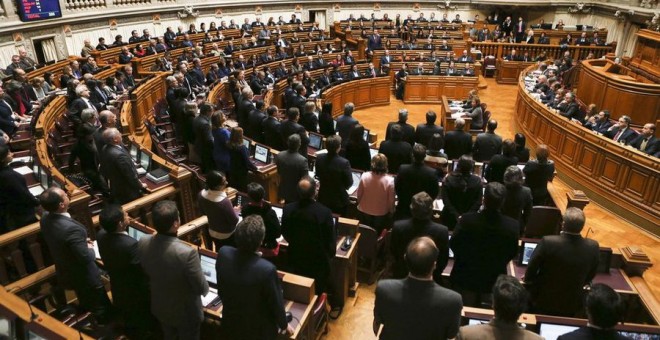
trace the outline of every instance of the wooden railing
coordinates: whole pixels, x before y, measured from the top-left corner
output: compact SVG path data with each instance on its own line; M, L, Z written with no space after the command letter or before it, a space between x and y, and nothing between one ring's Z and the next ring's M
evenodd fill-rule
M527 52L531 58L535 58L545 52L547 59L560 59L567 50L570 54L571 58L575 60L584 60L590 53L594 53L594 58L599 58L609 53L613 53L616 49L616 43L609 46L568 46L565 48L559 45L512 43L480 42L472 42L472 48L481 51L484 56L494 56L498 59L502 59L511 53L511 50L516 50L517 56L522 56Z

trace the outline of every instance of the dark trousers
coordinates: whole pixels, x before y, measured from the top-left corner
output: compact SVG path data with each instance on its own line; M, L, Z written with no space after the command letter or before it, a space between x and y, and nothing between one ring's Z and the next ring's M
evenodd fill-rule
M492 304L492 293L484 293L475 291L461 287L458 285L453 285L452 289L460 294L462 298L464 307L465 306L480 308L489 308Z
M371 227L375 229L378 235L385 229L390 229L393 223L391 215L389 214L381 216L376 216L367 214L358 210L358 218L361 224Z

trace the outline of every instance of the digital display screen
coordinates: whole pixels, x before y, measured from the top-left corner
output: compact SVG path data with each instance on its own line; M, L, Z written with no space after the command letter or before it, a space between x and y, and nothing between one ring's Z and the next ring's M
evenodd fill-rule
M40 168L39 174L39 178L41 186L45 189L49 188L49 174L42 168Z
M133 238L139 241L143 236L147 235L147 234L131 226L128 226L127 229L128 234Z
M556 340L560 336L578 329L578 327L565 325L549 324L544 323L540 325L539 334L547 340Z
M263 163L268 163L268 156L269 152L268 148L258 144L255 147L255 159Z
M366 129L365 128L363 135L363 139L368 142L369 142L369 138L370 130Z
M537 243L525 242L524 241L520 262L521 265L528 265L530 259L534 251L537 246Z
M449 255L448 253L449 258L454 258L454 253L452 249L450 247L449 249ZM451 234L449 235L448 236L448 241L450 241L452 236Z
M129 151L131 158L135 161L139 160L138 159L139 149L136 144L131 143Z
M309 135L310 143L309 141L309 146L313 148L318 150L321 149L322 137L321 135L313 134L315 133L310 133Z
M140 155L140 165L144 170L149 171L149 169L151 161L151 155L145 152L141 152Z
M243 141L243 145L248 149L249 152L250 148L250 141L249 139L245 139L244 137Z
M49 19L62 17L62 14L59 0L17 0L17 7L19 16L21 21L28 22Z
M619 334L633 340L660 340L660 334L654 334L641 332L627 331L618 331Z
M213 286L217 286L216 263L216 259L206 255L200 254L200 261L203 274L208 283Z

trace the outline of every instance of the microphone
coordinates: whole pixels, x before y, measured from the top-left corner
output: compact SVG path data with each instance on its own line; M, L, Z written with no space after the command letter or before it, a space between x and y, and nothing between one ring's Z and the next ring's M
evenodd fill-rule
M589 233L594 233L595 235L595 232L590 226L587 232L584 237L587 238L588 238Z
M81 332L80 329L77 329L77 330L79 334L79 340L83 340L83 337Z
M30 301L26 301L28 305L30 312L30 320L33 321L37 319L38 317L38 315L34 312L30 303L28 302Z

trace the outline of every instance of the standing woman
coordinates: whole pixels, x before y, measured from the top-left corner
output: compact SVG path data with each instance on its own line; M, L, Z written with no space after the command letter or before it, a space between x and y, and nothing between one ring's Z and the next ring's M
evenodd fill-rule
M319 116L319 130L321 134L325 137L335 134L334 121L332 117L332 102L329 101L323 104L321 112Z
M516 133L514 137L515 149L515 153L519 163L528 163L530 156L530 150L526 146L526 137L521 133Z
M368 142L363 137L365 129L361 124L357 124L351 131L348 141L343 151L343 155L351 164L352 168L367 171L371 169L371 156Z
M531 189L534 205L546 205L550 197L547 187L547 182L550 182L553 178L555 169L554 162L548 159L549 157L549 151L547 146L542 144L537 147L536 152L536 159L528 161L523 170L524 175L525 173L525 185Z
M206 176L206 188L199 193L198 198L198 203L201 213L208 217L208 230L210 238L215 246L216 253L222 246L230 245L234 246L233 234L238 220L238 216L232 205L232 204L225 191L228 185L225 175L217 171L211 171Z
M248 181L247 179L248 175L248 170L253 171L257 171L257 167L250 161L249 155L249 151L245 145L243 145L243 129L239 127L234 127L231 131L228 147L231 160L230 164L229 179L229 185L239 191L246 193Z
M357 203L358 215L360 223L373 227L379 235L383 229L391 227L392 222L391 217L395 207L395 193L394 178L387 175L388 165L386 156L379 153L371 161L371 171L362 174L357 190Z
M224 127L225 118L223 113L218 111L213 114L211 118L212 128L212 134L214 141L212 154L216 168L219 172L228 173L230 170L230 163L231 163L228 145L230 137L230 133L228 129Z

